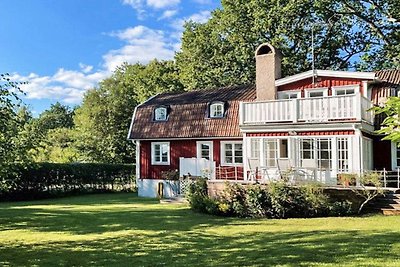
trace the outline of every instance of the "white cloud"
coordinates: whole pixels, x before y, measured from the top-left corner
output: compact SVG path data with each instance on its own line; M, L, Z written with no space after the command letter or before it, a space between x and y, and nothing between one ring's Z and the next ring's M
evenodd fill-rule
M77 104L81 102L83 95L87 90L95 87L99 81L110 75L109 71L102 70L92 74L88 74L78 71L67 70L60 68L53 76L40 76L34 73L24 76L14 73L12 79L16 81L26 81L29 83L20 86L25 94L25 98L30 99L48 99L60 101L69 104Z
M168 7L175 6L180 3L180 0L147 0L146 2L148 6L158 9L166 8Z
M143 19L146 17L148 8L158 10L169 8L177 6L180 2L180 0L124 0L121 2L125 5L128 5L132 7L137 13L139 19Z
M208 5L212 4L212 0L193 0L193 2L204 5Z
M175 20L171 25L174 28L181 33L183 30L183 26L186 21L191 21L200 23L204 23L208 21L211 15L211 12L207 10L203 10L205 11L201 11L198 13L192 14L191 16L180 19Z
M178 13L178 10L167 10L165 11L164 11L160 18L158 20L166 19L170 18L174 16Z
M115 36L128 43L126 45L119 49L109 51L106 55L103 56L104 66L107 70L112 71L118 66L125 62L132 63L146 63L155 58L163 60L164 59L172 59L175 52L175 43L171 43L165 36L165 32L151 29L144 26L136 26L125 30L111 33L111 36Z
M92 71L93 70L93 66L84 64L83 63L79 63L79 67L80 67L83 73L88 73Z

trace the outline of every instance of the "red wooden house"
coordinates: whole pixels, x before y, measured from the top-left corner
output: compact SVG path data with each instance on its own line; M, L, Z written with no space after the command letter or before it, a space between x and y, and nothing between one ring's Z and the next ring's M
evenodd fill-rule
M327 185L338 185L337 176L342 173L355 173L379 168L394 169L400 166L400 152L393 143L380 141L381 137L375 135L374 131L379 123L369 109L375 104L382 104L387 96L396 95L400 84L400 70L391 70L376 72L359 72L320 70L313 70L287 77L280 78L281 54L269 44L262 44L256 51L256 85L236 86L180 93L165 93L153 97L137 107L133 116L128 138L136 142L137 153L136 157L139 194L143 196L155 196L158 182L166 183L164 171L177 170L182 175L206 175L213 180L223 179L254 180L266 181L278 178L289 171L304 179L316 180Z

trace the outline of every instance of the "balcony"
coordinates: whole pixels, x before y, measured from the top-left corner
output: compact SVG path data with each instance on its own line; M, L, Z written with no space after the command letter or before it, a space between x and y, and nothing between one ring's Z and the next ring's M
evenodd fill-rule
M268 123L316 123L327 122L350 121L363 121L372 125L373 123L373 112L369 110L373 105L371 101L357 93L350 95L295 99L283 100L260 101L252 102L241 102L240 107L240 125L260 125Z

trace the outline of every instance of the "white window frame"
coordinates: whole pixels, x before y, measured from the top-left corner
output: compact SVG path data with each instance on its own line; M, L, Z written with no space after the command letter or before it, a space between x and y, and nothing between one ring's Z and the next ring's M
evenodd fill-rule
M306 89L304 90L305 94L306 99L307 98L311 98L326 97L328 96L328 88L324 87L325 88L320 88ZM322 96L314 97L310 97L310 94L313 93L319 93L317 92L322 92L323 94Z
M170 165L170 142L152 142L151 145L151 164L154 165ZM163 145L167 145L168 146L167 155L167 160L166 162L162 160L162 152L161 148ZM158 161L156 161L155 148L156 145L160 145L160 160Z
M156 109L155 107L154 114L154 121L166 121L167 119L167 108L165 107L157 107ZM164 117L159 117L160 113L157 112L161 112L159 111L163 110L164 112Z
M398 148L396 143L395 142L391 142L391 148L392 152L391 150L392 170L394 170L400 168L400 165L397 164L397 158L398 160L397 154L397 150Z
M244 148L243 141L222 141L220 142L221 158L221 166L243 166L244 157L243 152L244 154ZM232 153L233 161L235 161L235 148L234 150L235 144L241 144L242 146L242 163L238 163L234 162L232 163L228 163L226 162L225 153L225 144L232 144L233 150L232 149L233 155Z
M197 158L200 159L202 158L202 154L201 147L203 144L208 145L209 145L210 149L209 153L210 161L213 161L213 142L211 141L198 141L196 142L197 150Z
M347 85L345 86L336 86L332 87L332 95L336 96L338 95L337 93L341 91L345 91L345 94L340 95L349 95L356 94L360 92L360 86L358 85ZM347 93L348 90L354 90L354 93Z
M212 118L223 118L224 116L225 111L224 108L224 103L220 102L216 102L218 103L211 103L209 107L209 113L210 111L209 117ZM220 108L221 114L214 114L217 112L219 113L218 108L219 106Z
M282 91L278 92L278 98L279 100L283 100L296 99L301 98L301 91L299 90L294 90L290 91ZM297 97L292 97L292 95L294 95ZM284 98L284 96L289 96L286 98Z

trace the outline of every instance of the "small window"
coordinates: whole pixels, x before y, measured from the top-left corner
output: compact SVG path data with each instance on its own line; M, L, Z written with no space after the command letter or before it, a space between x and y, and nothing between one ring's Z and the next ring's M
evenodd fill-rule
M224 103L220 102L216 103L212 103L210 106L210 118L223 118L224 116Z
M358 92L359 92L359 86L340 86L338 87L332 87L333 96L334 95L339 96L343 95L347 95L354 94Z
M159 107L155 109L154 114L154 120L157 121L166 121L167 119L167 108L165 107Z
M212 141L198 141L197 144L197 158L203 158L209 160L213 160L213 145Z
M325 87L324 89L312 89L304 91L307 93L305 95L310 98L319 97L324 97L328 96L328 91Z
M151 158L152 165L169 165L170 163L170 146L169 142L153 142L152 144L151 151L152 149Z
M301 97L300 92L301 91L286 91L284 92L278 92L278 99L296 99Z

